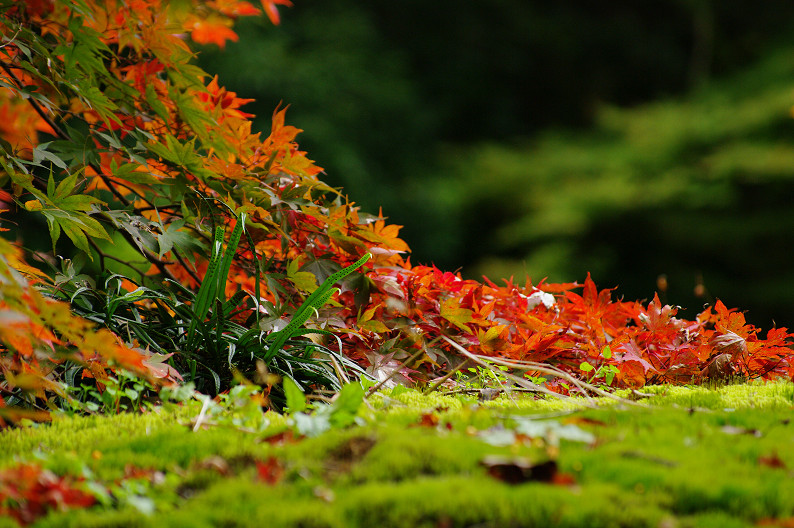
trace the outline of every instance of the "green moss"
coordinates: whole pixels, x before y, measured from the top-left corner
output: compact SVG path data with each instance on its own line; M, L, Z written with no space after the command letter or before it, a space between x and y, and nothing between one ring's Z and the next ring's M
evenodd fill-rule
M9 517L0 517L0 528L18 528L19 526L16 522Z
M679 518L679 528L749 528L754 524L722 512L716 512L711 512L701 513L697 515Z
M392 428L385 428L379 431L379 440L353 470L350 475L355 482L372 481L383 482L407 480L421 476L456 475L480 475L485 472L478 464L486 454L509 454L508 449L500 449L457 433L439 434L434 431L415 429L405 431Z
M35 523L35 528L147 528L155 525L152 519L133 509L117 511L112 510L102 511L96 508L84 510L71 510L66 512L53 514Z
M373 397L380 411L361 410L369 424L331 430L316 437L272 444L262 436L222 426L196 432L169 413L141 416L75 418L40 427L0 433L0 439L14 438L4 464L21 455L21 446L42 446L45 465L57 473L79 474L86 466L103 485L114 486L124 474L125 465L160 469L165 478L144 482L138 492L151 499L158 510L151 518L127 507L122 493L117 505L49 516L37 526L253 526L270 525L318 527L357 526L620 526L723 526L749 525L766 518L782 519L794 516L794 487L790 486L790 468L794 466L794 424L790 424L792 383L752 384L708 389L685 387L645 388L656 395L639 406L597 400L604 405L576 411L557 411L556 423L585 430L597 439L593 444L561 439L552 433L504 446L498 439L513 441L511 427L528 417L550 415L542 400L520 399L517 406L461 402L448 406L450 396L423 398L414 393L392 405ZM560 470L574 479L574 487L531 482L512 486L488 475L483 461L493 455L535 464L556 457ZM268 485L258 478L257 462L274 457L283 473L277 485ZM59 447L56 436L71 423L73 439ZM81 432L92 441L78 440Z
M129 438L153 433L160 430L174 427L176 423L198 413L194 406L173 407L168 410L160 408L153 412L142 414L125 413L111 416L56 416L52 422L35 427L25 427L2 432L4 455L9 457L29 455L32 451L37 450L47 453L53 451L72 451L82 453L90 452L109 438Z
M734 384L713 387L693 386L648 386L641 389L642 393L661 397L648 399L647 403L663 405L675 405L693 408L721 409L730 408L736 409L749 408L778 409L790 409L794 404L794 383L786 380L780 380L776 382L755 381L750 383ZM630 397L630 391L618 391L617 395L624 397Z
M159 527L181 527L185 526L198 527L214 527L298 526L308 528L325 528L349 526L328 503L317 497L311 491L305 492L282 486L273 487L253 482L251 478L240 478L226 480L188 501L181 510L158 517Z

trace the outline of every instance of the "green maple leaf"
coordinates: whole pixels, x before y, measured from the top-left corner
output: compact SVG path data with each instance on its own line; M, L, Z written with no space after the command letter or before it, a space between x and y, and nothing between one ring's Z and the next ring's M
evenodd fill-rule
M439 311L439 315L456 326L464 331L469 332L472 330L465 325L473 320L473 313L471 310L460 307L458 298L451 297L442 301Z
M79 193L79 186L77 182L78 173L70 174L56 186L52 172L48 181L46 194L35 188L32 183L32 177L17 177L13 179L36 197L25 204L27 210L42 213L47 221L54 249L62 231L81 250L91 257L88 237L105 239L111 241L110 237L103 226L95 219L91 217L89 213L96 213L98 205L106 205L102 201L95 197Z
M159 248L159 258L161 258L169 251L175 248L181 253L188 255L194 250L201 249L202 245L198 241L192 233L181 229L185 224L185 219L180 219L165 225L159 224L161 233L156 236Z
M300 290L310 293L317 289L317 280L314 274L306 271L298 271L298 261L290 261L287 266L287 278Z

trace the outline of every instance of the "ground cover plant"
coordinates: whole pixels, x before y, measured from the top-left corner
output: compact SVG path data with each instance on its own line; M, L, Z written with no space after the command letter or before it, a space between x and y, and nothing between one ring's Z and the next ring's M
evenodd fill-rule
M689 504L675 492L622 501L619 487L597 485L591 496L620 501L614 512L598 513L563 488L578 481L557 460L558 439L592 446L598 437L575 423L536 424L516 416L480 415L469 407L451 421L441 421L442 407L462 407L454 397L415 417L390 412L393 401L419 394L402 385L419 386L428 394L451 389L486 400L503 393L520 407L518 392L609 396L609 390L733 380L792 379L792 334L783 327L762 332L719 301L688 321L657 297L650 302L621 301L586 277L582 283L480 282L409 261L409 247L382 215L367 214L319 178L322 171L295 143L299 130L286 124L286 108L275 109L268 138L252 132L244 100L194 66L190 44L225 46L236 18L264 13L277 24L279 0L264 0L260 8L246 2L85 1L3 3L0 47L2 227L7 235L0 243L0 425L18 427L5 433L0 509L16 522L136 524L161 523L184 524L195 503L231 505L230 496L250 497L248 470L263 484L280 483L289 473L297 487L272 489L296 507L257 511L244 499L236 512L244 525L269 517L319 525L442 522L440 504L407 514L396 498L418 501L471 478L501 481L489 513L510 522L530 489L580 509L525 510L528 519L578 525L593 514L605 524L657 524L668 516L737 514L725 497L756 497L747 489L720 488L716 496L698 488L706 508ZM411 452L407 445L425 446L387 471L373 466L354 476L351 467L391 433L378 430L377 412L386 412L393 427L418 424L418 431L381 448L389 453ZM329 459L328 475L303 475L267 450L281 442L307 460ZM784 492L770 493L761 506L738 515L748 522L792 516ZM752 415L714 411L734 431L754 431ZM100 505L99 518L45 516L49 511ZM358 497L385 483L395 488L360 510ZM449 434L447 450L464 458L436 457L436 433ZM399 483L417 473L443 476L446 481ZM755 451L777 470L787 455ZM789 410L788 384L756 389L782 395ZM196 523L234 523L208 511ZM477 523L479 513L449 520L452 525ZM217 477L229 477L235 485L209 489ZM111 420L80 416L97 412L121 415ZM319 512L316 499L337 505ZM529 482L532 486L508 491L510 484ZM25 456L40 446L42 460ZM643 487L668 478L656 474ZM56 418L51 428L34 425Z
M200 395L141 414L63 417L46 426L11 429L1 434L6 455L0 464L0 492L6 515L31 526L260 526L264 523L285 526L714 526L789 526L794 515L794 487L790 486L794 451L791 412L794 401L792 382L732 385L715 388L653 386L630 399L512 400L506 395L484 403L475 396L424 394L412 389L383 391L364 402L360 392L334 411L338 417L346 406L350 416L318 434L307 420L328 413L329 405L317 402L313 408L282 414L266 411L250 398L257 388L242 386L209 407Z

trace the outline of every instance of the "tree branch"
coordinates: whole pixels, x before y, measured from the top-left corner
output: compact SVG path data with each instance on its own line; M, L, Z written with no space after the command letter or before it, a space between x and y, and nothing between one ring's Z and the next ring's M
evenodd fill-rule
M52 119L33 97L28 97L28 101L34 109L40 116L53 130L60 139L68 139L68 137L58 124L53 121ZM19 87L23 86L21 82L15 74L10 66L3 61L0 61L0 66L16 84Z
M28 101L41 118L50 126L58 138L64 140L69 140L69 136L62 129L48 114L35 99L28 97ZM130 206L130 201L116 189L116 185L98 167L90 163L86 165L91 167L101 179L111 192L126 206ZM165 263L144 248L140 248L142 255L151 263L157 267L161 274L175 281L176 277L168 270ZM0 66L15 83L19 88L23 85L12 69L5 61L0 61ZM119 230L124 237L133 247L137 247L130 234L123 230ZM185 264L180 258L179 262L192 277L196 275ZM197 280L198 284L202 281Z

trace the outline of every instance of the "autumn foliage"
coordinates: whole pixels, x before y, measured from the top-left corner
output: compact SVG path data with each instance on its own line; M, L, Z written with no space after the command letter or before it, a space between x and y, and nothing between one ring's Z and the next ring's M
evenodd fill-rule
M69 305L90 281L98 291L113 273L123 274L132 312L143 322L168 315L153 297L136 301L135 292L183 289L197 291L208 268L215 230L244 220L246 233L231 263L222 300L243 291L242 301L226 310L214 305L208 318L227 316L238 326L267 332L284 324L321 281L369 252L373 259L342 282L339 293L307 325L336 335L344 354L375 374L406 366L405 375L419 382L435 377L459 364L458 353L439 337L446 336L476 354L552 364L571 374L583 377L582 362L616 369L613 386L638 387L651 383L689 383L722 376L753 378L793 377L791 333L780 327L763 335L740 314L718 302L691 320L677 317L676 309L655 299L649 303L616 301L608 288L599 291L589 276L582 284L540 284L464 280L457 274L410 262L408 245L399 238L399 226L388 224L382 214L366 214L319 178L322 171L295 142L300 130L285 123L286 108L275 109L268 136L253 132L246 102L193 64L190 43L221 46L238 38L232 27L236 17L265 15L274 23L279 23L278 5L290 6L287 0L263 0L259 5L225 0L171 3L158 1L30 1L5 5L0 31L0 115L3 227L15 226L16 245L1 244L0 340L2 344L0 417L19 419L14 413L47 411L55 396L66 397L66 364L97 384L120 368L163 382L163 368L148 359L153 351L165 355L186 381L195 375L180 358L194 350L169 349L167 340L110 330L113 311L91 321L69 313ZM46 226L52 248L71 261L88 260L83 272L69 275L49 251L22 251L40 237L32 226ZM35 257L53 264L43 272L29 266ZM403 366L404 359L419 353L419 360ZM557 379L550 386L565 391ZM329 348L337 341L326 335Z
M86 508L96 503L96 497L80 486L82 479L59 476L35 464L19 464L0 471L0 515L11 517L23 526L29 524L51 511L64 511L74 508Z

